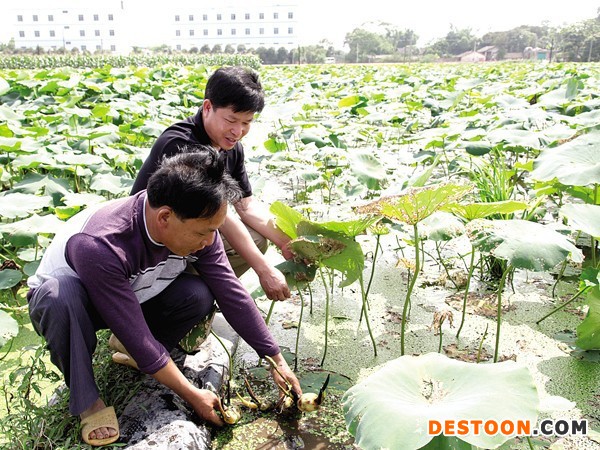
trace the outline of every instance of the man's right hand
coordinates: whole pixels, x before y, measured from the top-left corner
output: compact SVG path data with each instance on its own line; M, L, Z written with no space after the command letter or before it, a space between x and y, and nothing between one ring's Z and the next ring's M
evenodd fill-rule
M211 391L204 389L197 389L198 394L188 401L192 406L197 414L206 421L218 426L223 426L224 422L216 412L219 408L220 400L218 396Z
M200 389L193 385L183 374L170 358L168 363L162 368L152 375L152 377L175 392L180 397L192 406L195 412L203 419L215 425L220 426L224 425L223 420L215 413L219 408L220 400L217 395L211 391L204 389Z

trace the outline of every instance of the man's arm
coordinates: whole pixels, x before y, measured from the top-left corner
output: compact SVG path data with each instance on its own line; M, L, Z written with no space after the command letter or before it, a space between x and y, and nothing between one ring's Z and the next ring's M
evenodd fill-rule
M247 229L241 221L234 214L228 213L225 223L220 228L221 233L223 234L231 246L252 268L258 276L260 283L268 298L272 300L283 300L290 297L290 291L283 274L272 265L257 247ZM264 236L269 239L274 236L271 232L271 237L263 234L264 228L258 229L249 223L248 225ZM285 235L285 239L279 239L279 242L286 242L290 240ZM255 220L253 224L259 223ZM281 244L284 248L286 244Z
M290 240L288 236L277 227L271 215L265 207L260 201L256 200L254 196L250 196L242 199L234 205L236 211L240 217L241 221L255 230L275 244L281 251L285 259L291 259L293 255L287 246Z

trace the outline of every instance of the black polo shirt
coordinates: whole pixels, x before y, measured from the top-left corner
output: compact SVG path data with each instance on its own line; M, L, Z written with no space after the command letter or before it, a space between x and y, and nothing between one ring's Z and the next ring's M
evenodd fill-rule
M181 152L186 145L211 145L211 141L207 134L202 121L202 110L200 107L196 114L170 126L161 134L155 142L148 156L136 177L131 193L134 194L146 188L149 178L157 169L162 158L172 156ZM233 149L226 151L226 171L238 182L244 197L252 196L252 189L246 171L244 160L244 152L242 144L237 142Z

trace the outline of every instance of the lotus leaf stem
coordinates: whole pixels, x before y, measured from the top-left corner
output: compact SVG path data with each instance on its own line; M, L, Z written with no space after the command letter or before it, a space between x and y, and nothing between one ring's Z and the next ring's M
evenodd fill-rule
M300 300L301 305L300 306L300 312L298 324L297 329L296 341L295 345L294 366L294 371L297 371L298 356L299 348L299 341L301 328L302 318L303 320L304 301L301 290L298 286L298 293Z
M568 300L557 307L537 321L536 322L537 326L538 325L544 320L555 313L559 311L570 304L574 301L584 293L591 288L591 286L587 286L582 289L581 289Z
M364 316L368 331L373 347L375 358L377 355L377 350L376 343L373 336L367 311L367 300L364 287L364 282L362 272L359 277L359 282L361 290L362 298L362 302L361 319L364 314ZM359 323L360 326L360 320Z
M320 366L323 366L326 356L327 352L328 340L328 328L329 306L330 298L327 284L323 273L322 266L319 266L319 271L321 279L323 284L326 297L325 314L325 334L324 351Z
M497 362L498 360L500 340L501 316L502 312L502 292L503 292L508 274L512 271L512 265L508 264L501 277L497 292L497 320L496 337L494 354L494 358L493 362Z
M409 276L410 282L407 291L403 308L401 327L401 356L405 355L405 337L406 321L407 321L411 295L417 280L420 269L421 260L420 259L420 250L418 230L417 224L413 225L414 234L415 264L414 274Z
M466 315L467 303L471 280L475 266L474 267L475 250L473 246L471 248L471 255L470 259L469 270L466 283L462 309L461 322L457 332L456 337L458 339L460 335L461 331L463 327Z
M480 361L483 344L487 336L488 332L489 324L486 324L486 327L483 334L479 344L478 351L476 358L476 362L479 363Z

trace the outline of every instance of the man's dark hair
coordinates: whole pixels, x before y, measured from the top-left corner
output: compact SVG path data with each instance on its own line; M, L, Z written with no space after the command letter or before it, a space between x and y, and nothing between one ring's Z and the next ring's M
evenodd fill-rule
M209 146L199 145L182 147L182 153L163 159L158 169L153 173L148 182L147 193L149 203L151 207L156 208L168 205L181 220L198 218L207 219L213 217L226 202L235 203L241 199L242 193L237 182L225 171L225 162L220 152Z
M216 108L224 108L231 107L234 112L251 112L260 113L264 107L264 92L257 73L251 69L239 66L230 66L217 69L209 78L205 90L205 98L211 101L212 105Z

